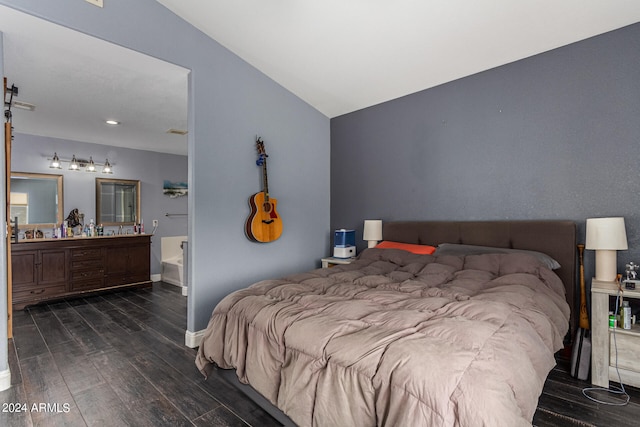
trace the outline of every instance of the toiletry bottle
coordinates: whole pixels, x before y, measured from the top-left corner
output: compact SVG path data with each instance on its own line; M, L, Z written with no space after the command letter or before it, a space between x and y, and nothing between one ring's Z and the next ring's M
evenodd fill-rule
M90 219L88 236L91 237L95 237L95 227L94 220L92 219Z
M609 328L615 328L616 326L616 318L613 312L614 311L609 311Z
M142 217L141 219L139 231L140 234L144 234L144 223Z
M622 320L622 325L623 329L631 329L631 308L628 301L624 301L623 304L621 316Z

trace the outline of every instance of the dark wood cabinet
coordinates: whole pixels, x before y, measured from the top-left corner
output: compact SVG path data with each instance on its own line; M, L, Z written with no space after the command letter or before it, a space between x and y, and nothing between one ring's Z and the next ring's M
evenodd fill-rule
M13 301L23 301L46 298L65 291L68 274L65 249L33 249L12 252L12 271L13 291L12 295Z
M11 257L13 288L12 302L15 309L21 309L28 305L42 301L100 290L128 286L150 286L150 235L125 235L94 238L51 239L29 240L11 245Z
M106 280L108 286L116 286L126 283L142 281L149 277L149 269L144 260L150 260L150 245L136 244L121 248L106 248Z

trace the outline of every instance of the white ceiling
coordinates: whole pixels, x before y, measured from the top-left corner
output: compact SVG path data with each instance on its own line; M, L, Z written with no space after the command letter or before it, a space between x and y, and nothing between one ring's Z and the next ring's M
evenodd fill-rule
M14 132L175 154L187 155L187 135L167 134L168 128L187 130L187 80L188 70L20 12L0 5L0 30L3 34L4 50L4 69L9 87L13 84L19 88L18 96L13 100L36 105L35 111L26 111L13 106L12 109ZM105 119L114 119L122 123L117 126L106 125ZM76 153L81 156L87 156L91 153ZM73 153L64 153L67 158Z
M640 0L314 0L157 0L162 4L238 55L329 117L333 117L425 89L640 21Z
M640 21L640 1L636 0L386 0L251 0L233 1L211 0L156 0L235 53L327 116L333 117L367 107L511 62ZM16 100L36 104L35 112L13 109L16 132L177 154L186 154L187 137L165 133L170 128L187 129L187 70L52 24L0 5L0 29L4 37L4 66L9 85L14 84L21 90ZM119 127L108 127L102 121L112 117L123 122Z

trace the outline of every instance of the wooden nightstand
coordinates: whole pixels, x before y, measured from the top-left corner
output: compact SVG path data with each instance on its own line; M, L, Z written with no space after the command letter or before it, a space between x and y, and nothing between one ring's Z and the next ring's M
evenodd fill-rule
M340 265L349 264L355 260L355 258L341 258L331 257L321 258L322 266L322 268L329 268L335 265Z
M591 298L592 302L591 319L592 345L592 385L609 388L609 380L618 381L618 377L615 367L615 359L614 332L617 346L617 362L622 382L640 388L640 324L634 324L629 331L619 327L614 330L609 327L608 317L609 309L609 298L617 295L618 288L616 282L606 282L593 279L591 286ZM622 297L628 299L632 298L636 299L640 298L640 289L630 290L623 288Z

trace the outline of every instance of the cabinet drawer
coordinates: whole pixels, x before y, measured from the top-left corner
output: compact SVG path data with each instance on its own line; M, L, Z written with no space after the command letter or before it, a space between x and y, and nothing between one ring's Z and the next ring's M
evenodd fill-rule
M66 286L63 284L53 286L38 286L27 288L14 288L12 292L13 300L14 302L31 301L36 301L63 294L66 292Z
M72 259L71 266L72 272L73 270L90 269L102 269L103 265L102 259L87 259L84 258L80 259Z
M71 254L72 262L80 258L91 259L98 258L102 258L102 248L84 248L80 249L72 249Z
M638 363L638 356L640 353L640 334L637 333L638 329L634 328L635 333L631 333L624 331L621 332L617 331L615 337L616 341L614 342L613 332L610 332L610 360L610 365L615 367L616 355L616 343L617 345L617 360L619 368L625 369L638 372L640 369Z
M104 271L101 269L94 269L96 270L91 270L71 271L71 281L74 282L84 280L94 279L98 278L102 280L104 277Z
M84 280L73 281L71 284L71 291L86 290L95 289L99 289L104 287L104 280L102 276L99 277L91 278Z

